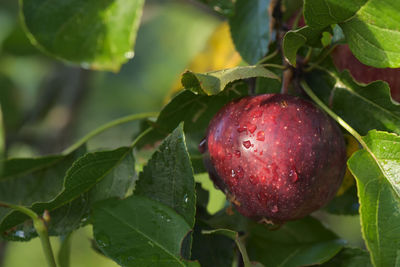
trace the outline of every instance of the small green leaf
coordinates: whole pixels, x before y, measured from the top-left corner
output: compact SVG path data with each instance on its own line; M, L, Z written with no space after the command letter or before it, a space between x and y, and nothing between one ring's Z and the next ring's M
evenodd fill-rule
M292 66L296 66L297 52L302 46L306 44L311 46L318 47L322 45L321 41L322 35L324 28L313 28L306 26L299 29L290 31L285 34L283 42L283 51L286 58Z
M245 61L250 64L256 64L268 51L268 47L270 39L270 13L269 15L270 0L256 0L252 1L244 0L237 0L235 4L234 14L229 19L230 28L233 41L237 50Z
M245 79L255 77L263 77L280 80L280 79L277 75L260 65L256 66L245 66L222 70L210 72L204 74L198 73L194 73L190 71L185 72L182 76L182 84L185 88L201 94L214 95L219 93L224 90L226 86L230 83L241 79Z
M101 70L107 70L118 71L121 65L133 56L133 47L141 16L144 0L97 1L93 0L85 1L71 0L63 1L59 0L38 2L34 0L21 0L21 15L29 38L34 45L43 51L57 58L80 64L85 67Z
M304 5L304 15L307 25L314 27L324 27L341 22L345 21L353 16L368 0L348 0L344 1L340 0L305 0Z
M337 236L326 228L318 221L310 217L304 219L287 223L281 226L278 230L272 231L267 228L263 225L257 224L250 225L249 230L249 235L247 238L247 248L250 258L256 260L269 267L278 266L283 267L312 265L324 263L336 255L343 248L343 241L339 240Z
M298 30L294 31L290 31L285 34L283 42L283 48L284 54L288 62L295 67L296 67L297 57L297 53L300 48L305 44L307 40L306 37L296 31Z
M386 0L369 0L350 20L340 24L343 30L350 48L354 55L364 64L380 68L390 67L391 68L396 68L400 67L400 47L396 40L400 39L400 1ZM346 3L349 1L340 1L340 3Z
M331 260L320 266L322 267L372 267L372 266L368 252L360 249L358 248L345 248L340 252Z
M167 137L156 152L152 156L144 168L136 185L134 194L148 197L164 204L172 208L185 219L189 226L194 227L196 199L195 192L195 185L193 171L187 149L183 132L182 123L171 135Z
M95 239L102 252L122 266L184 266L188 265L181 259L181 246L185 236L189 233L191 228L185 220L172 209L160 203L141 196L132 196L124 200L111 199L97 204L93 212L93 230Z
M367 144L372 153L371 154L365 150L361 150L355 153L348 161L348 166L355 177L357 182L360 205L360 211L363 237L370 252L372 261L375 266L396 266L400 249L400 229L399 225L400 219L399 176L400 168L400 137L393 134L375 131L371 131L368 136L363 138Z

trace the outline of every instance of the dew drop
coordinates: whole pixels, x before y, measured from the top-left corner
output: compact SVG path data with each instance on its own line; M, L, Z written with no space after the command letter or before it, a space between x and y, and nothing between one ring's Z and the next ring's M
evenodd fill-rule
M249 179L252 184L256 184L256 177L254 175L250 175L249 178Z
M298 175L295 169L291 169L289 173L289 176L292 182L297 182L299 178L298 179Z
M110 240L108 236L103 233L98 233L100 234L97 234L96 238L96 242L100 248L104 248L110 246Z
M249 149L251 146L251 142L248 140L243 142L243 146L247 149Z
M279 211L278 206L276 205L274 205L271 210L274 214L275 213Z
M25 234L24 231L20 230L16 230L18 231L15 231L14 236L21 238L25 238Z
M262 116L263 111L261 110L255 110L252 115L253 118L258 118Z
M240 179L244 177L244 171L242 167L240 166L239 166L236 173L238 178Z
M241 154L242 153L238 150L236 150L235 153L234 153L237 158L240 158Z
M132 59L134 56L134 52L133 51L129 51L124 54L124 55L126 59Z
M231 173L231 177L234 177L232 178L236 177L236 173L232 168Z
M250 132L251 133L253 134L257 128L257 126L253 124L248 124L247 128Z
M246 131L247 131L247 130L246 126L240 126L242 127L238 127L237 130L239 133Z
M259 141L264 141L265 139L265 135L264 131L259 131L257 134L257 138L255 138Z
M198 146L198 148L201 154L205 153L207 148L207 143L205 138L203 139L202 139Z

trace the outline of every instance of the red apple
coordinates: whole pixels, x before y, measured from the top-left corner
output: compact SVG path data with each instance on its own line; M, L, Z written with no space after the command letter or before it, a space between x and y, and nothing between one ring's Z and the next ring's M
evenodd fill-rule
M210 123L206 139L206 145L209 154L206 166L216 186L225 192L238 211L245 216L257 219L264 219L277 223L298 219L303 217L327 204L335 195L341 183L346 167L346 152L344 139L340 129L334 121L310 102L290 95L274 94L267 94L250 97L246 97L226 105L216 114Z
M354 79L360 82L365 83L369 83L373 81L380 80L386 81L390 86L392 98L396 100L396 101L400 101L400 68L392 69L394 68L376 68L369 66L365 65L358 60L352 53L348 46L349 45L340 45L333 51L332 56L335 65L341 72L345 69L349 70Z

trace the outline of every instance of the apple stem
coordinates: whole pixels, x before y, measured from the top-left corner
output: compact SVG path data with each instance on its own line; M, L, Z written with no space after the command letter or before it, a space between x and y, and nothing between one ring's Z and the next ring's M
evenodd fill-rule
M276 49L276 50L272 52L273 53L267 55L255 64L257 65L261 65L263 63L268 61L274 57L279 53L279 49Z
M338 123L352 135L353 135L362 146L364 148L368 150L369 152L369 148L367 145L364 141L361 135L353 128L339 116L336 114L326 105L316 96L312 90L304 80L303 79L300 83L303 89L310 98Z
M288 68L289 67L277 64L259 64L264 67L276 68L284 70Z
M289 90L289 86L291 83L294 75L293 70L292 68L287 68L289 69L284 70L282 76L283 76L282 81L281 94L287 94Z

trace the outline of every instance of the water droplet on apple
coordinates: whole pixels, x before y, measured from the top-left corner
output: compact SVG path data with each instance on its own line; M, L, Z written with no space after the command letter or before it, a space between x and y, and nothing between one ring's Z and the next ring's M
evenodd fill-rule
M262 116L263 112L262 110L255 110L252 115L253 118L258 118Z
M249 178L249 179L252 184L256 184L256 177L254 175L250 175Z
M240 178L240 179L244 177L244 171L242 167L240 166L239 166L236 173L238 178Z
M246 126L240 126L242 127L238 127L237 130L239 133L246 131L247 131L247 130Z
M231 177L234 177L232 178L236 177L236 173L232 168L231 173Z
M243 146L247 149L249 149L251 146L251 142L248 140L243 142Z
M279 210L277 205L276 204L272 207L271 211L274 213L278 212Z
M232 154L231 153L227 153L226 156L226 157L228 160L232 158Z
M265 135L264 131L259 131L257 134L257 138L255 138L259 141L264 141L265 139Z
M202 139L198 146L198 148L201 154L205 153L207 149L207 145L206 138L205 138L203 139Z
M247 127L247 129L251 132L249 133L253 134L257 128L257 126L253 124L251 124L249 123Z
M235 151L235 156L238 158L240 158L241 154L242 153L238 150Z
M299 177L298 179L298 175L295 169L291 169L289 173L289 176L292 182L294 182L298 181Z

